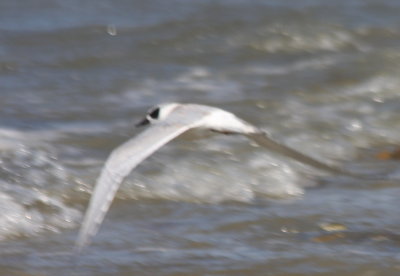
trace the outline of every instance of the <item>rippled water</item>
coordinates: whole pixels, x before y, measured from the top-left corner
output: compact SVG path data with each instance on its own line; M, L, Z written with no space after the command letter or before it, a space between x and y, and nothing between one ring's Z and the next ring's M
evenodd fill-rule
M400 143L399 123L400 49L400 2L391 0L375 1L245 1L241 0L201 1L50 1L1 1L0 7L0 275L369 275L399 275L400 269L399 165L395 160L384 161L375 157L378 152L395 150ZM361 173L375 171L384 174L382 181L368 181L326 174L256 147L242 137L214 136L197 140L185 136L169 144L138 167L124 183L100 231L89 248L73 263L69 254L95 181L107 156L112 149L140 131L132 126L150 106L165 101L194 102L222 107L267 130L277 139L325 162L336 163Z

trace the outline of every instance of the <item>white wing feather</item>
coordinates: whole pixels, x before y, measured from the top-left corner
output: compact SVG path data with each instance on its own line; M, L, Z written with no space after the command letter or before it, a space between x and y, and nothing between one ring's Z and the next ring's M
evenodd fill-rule
M356 174L348 171L342 168L332 165L324 163L320 161L291 148L273 140L269 137L267 133L260 130L260 132L246 134L246 136L254 141L258 144L270 150L286 156L291 158L304 164L306 164L318 169L319 169L333 173L336 173L353 177L363 177Z
M109 208L117 190L125 177L141 162L165 144L189 129L195 126L197 121L193 120L192 124L158 124L152 125L146 130L135 137L129 140L114 150L109 157L98 179L82 224L78 238L75 245L75 251L79 253L90 241L93 236L95 235Z

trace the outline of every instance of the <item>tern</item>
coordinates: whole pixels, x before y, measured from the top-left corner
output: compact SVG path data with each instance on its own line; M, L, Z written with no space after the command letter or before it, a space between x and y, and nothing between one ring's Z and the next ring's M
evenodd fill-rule
M164 145L181 134L192 129L204 129L223 134L238 134L243 135L254 141L261 146L316 168L330 172L350 176L357 176L352 173L333 165L326 164L271 139L269 135L263 130L239 118L235 115L227 111L214 107L196 104L166 103L150 108L145 118L136 125L141 126L150 125L147 129L118 147L112 151L105 164L97 181L81 226L79 234L75 244L75 252L79 253L91 240L97 232L123 179L140 163Z

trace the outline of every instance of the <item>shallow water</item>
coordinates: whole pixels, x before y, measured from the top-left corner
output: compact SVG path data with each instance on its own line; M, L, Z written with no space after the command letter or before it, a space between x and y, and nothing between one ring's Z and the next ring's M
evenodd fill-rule
M399 165L397 161L381 161L374 156L381 150L394 150L400 143L399 125L400 47L400 4L396 1L183 1L43 1L20 2L0 2L0 233L0 275L358 275L398 275L400 271ZM350 170L365 173L378 172L383 180L351 179L321 172L256 147L243 137L213 136L197 140L185 136L173 141L139 166L124 183L98 235L81 256L75 260L69 255L94 184L109 151L141 130L132 127L149 106L166 101L192 102L214 105L231 111L246 120L264 128L275 138L325 162L339 164Z

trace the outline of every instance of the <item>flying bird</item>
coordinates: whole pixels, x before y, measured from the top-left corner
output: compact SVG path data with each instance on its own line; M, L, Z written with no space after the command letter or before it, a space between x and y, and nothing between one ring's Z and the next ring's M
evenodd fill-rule
M271 139L265 131L239 118L235 115L227 111L214 107L195 104L165 103L151 108L143 120L139 121L138 126L149 126L146 130L129 140L112 151L105 164L97 181L75 245L75 252L79 253L90 241L98 230L122 181L135 167L161 147L179 135L191 129L204 129L223 134L238 134L243 135L254 141L261 146L294 159L300 162L328 172L351 176L357 176L339 167L326 164Z

